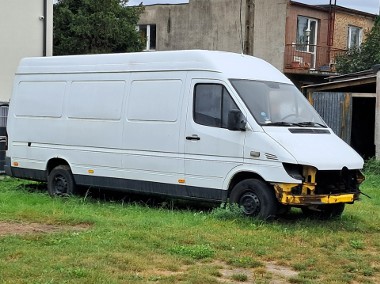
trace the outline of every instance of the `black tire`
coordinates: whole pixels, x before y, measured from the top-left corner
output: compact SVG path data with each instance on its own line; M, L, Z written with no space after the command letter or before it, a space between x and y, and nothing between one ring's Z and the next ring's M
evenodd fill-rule
M50 173L48 177L48 182L47 186L49 195L53 197L57 196L61 196L65 197L73 195L75 193L76 185L71 171L69 166L65 165L61 165L54 168Z
M331 219L339 218L342 214L345 208L345 204L343 203L338 203L336 204L332 204L320 205L315 208L315 210L311 209L307 207L302 207L301 209L304 215L311 218L316 218L324 220Z
M282 204L280 203L278 203L277 208L277 214L275 215L280 216L284 216L291 212L291 206Z
M235 185L231 193L229 202L232 204L238 204L242 210L245 215L259 219L264 220L270 219L275 217L277 210L277 200L275 196L274 190L268 186L265 182L259 180L253 179L248 179L242 181Z

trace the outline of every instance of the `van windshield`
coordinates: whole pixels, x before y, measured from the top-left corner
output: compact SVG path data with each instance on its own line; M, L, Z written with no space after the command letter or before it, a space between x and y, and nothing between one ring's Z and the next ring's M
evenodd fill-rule
M255 119L260 125L267 126L279 126L322 127L327 127L325 123L316 111L297 88L294 85L281 83L260 81L245 80L239 79L231 79L230 81L237 92L244 102Z

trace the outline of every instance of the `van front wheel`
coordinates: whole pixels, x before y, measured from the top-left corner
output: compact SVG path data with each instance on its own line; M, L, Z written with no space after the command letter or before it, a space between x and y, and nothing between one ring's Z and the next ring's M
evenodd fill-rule
M58 196L68 196L72 195L75 191L75 187L76 187L74 179L69 166L64 165L60 165L60 166L55 167L50 173L48 177L48 184L47 186L49 195L53 197Z
M253 217L260 219L265 220L275 217L277 210L277 200L275 196L274 192L267 184L262 181L254 179L248 179L242 181L235 185L231 193L230 198L230 204L237 204L242 210L244 214L248 216Z

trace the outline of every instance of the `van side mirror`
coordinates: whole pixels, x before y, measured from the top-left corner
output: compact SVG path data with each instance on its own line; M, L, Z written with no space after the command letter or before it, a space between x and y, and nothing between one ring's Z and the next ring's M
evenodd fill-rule
M247 122L245 117L241 111L239 110L230 110L228 114L228 121L227 128L228 130L237 131L245 131L246 129L246 124Z

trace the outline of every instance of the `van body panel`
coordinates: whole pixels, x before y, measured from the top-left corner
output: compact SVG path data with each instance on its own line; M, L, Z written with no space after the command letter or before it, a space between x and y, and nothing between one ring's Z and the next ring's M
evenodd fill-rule
M67 56L61 57L57 56L41 58L26 58L22 59L15 74L73 74L88 73L98 75L102 73L139 72L184 71L208 71L225 74L223 78L240 78L264 81L271 81L292 84L290 80L277 69L263 60L248 55L217 51L193 50L185 51L166 51L147 53L104 54L96 55L74 56Z
M169 197L182 198L198 200L204 200L214 202L223 202L227 200L227 191L218 189L206 188L176 184L165 183L161 183L153 181L122 178L114 178L109 176L105 177L82 175L74 175L77 182L80 184L87 186L92 186L104 188L117 189L125 192L129 192L149 194L157 194Z
M223 189L228 190L230 187L231 180L237 175L243 172L248 174L252 174L252 176L257 176L261 179L266 181L272 183L273 177L276 176L278 180L282 180L282 183L289 184L301 184L303 181L292 178L288 175L284 169L284 168L280 162L265 161L257 159L252 159L250 160L245 160L243 164L237 166L230 171L225 177L223 183Z
M328 129L328 132L320 133L314 133L311 129L309 133L305 131L301 133L291 133L288 128L272 127L264 127L265 132L283 146L296 160L300 165L312 165L320 170L340 170L345 167L349 169L357 169L363 167L363 159L348 145L344 141L337 137L331 129Z
M249 163L253 160L257 160L267 162L274 162L297 163L296 159L279 143L264 132L247 131L246 141L245 146L244 154L245 162Z

